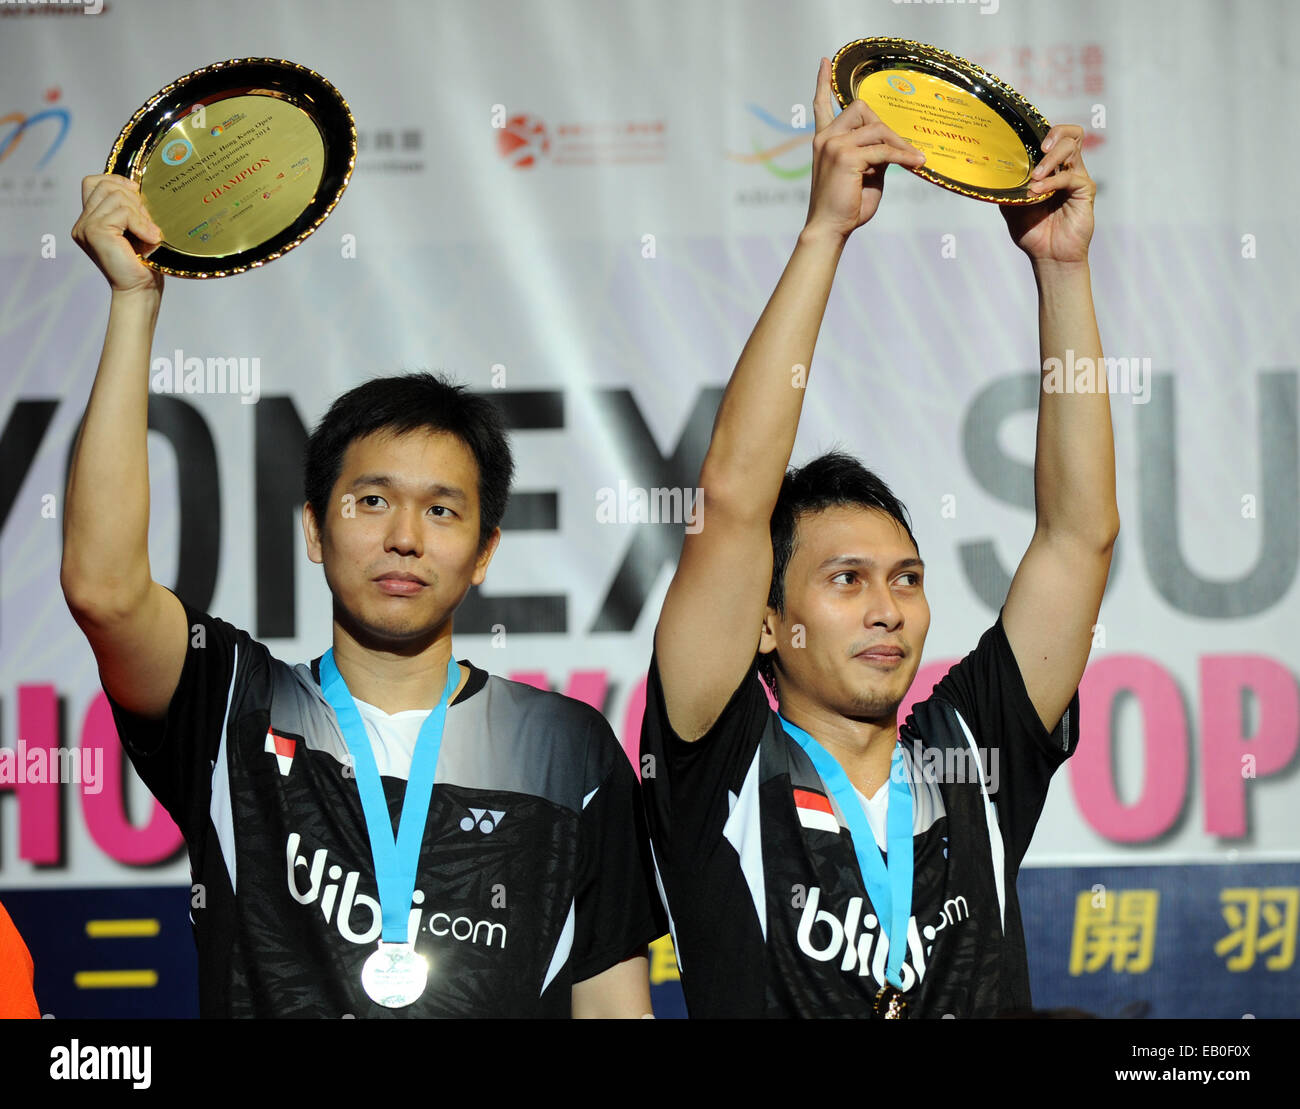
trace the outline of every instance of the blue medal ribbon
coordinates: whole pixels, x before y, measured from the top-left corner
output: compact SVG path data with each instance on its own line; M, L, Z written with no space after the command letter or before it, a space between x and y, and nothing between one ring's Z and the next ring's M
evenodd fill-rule
M333 709L354 764L355 775L369 837L382 919L383 942L407 944L408 940L408 920L415 884L421 847L450 698L461 677L454 656L449 660L445 686L439 702L422 724L412 756L411 767L403 799L396 841L392 833L392 824L378 770L364 723L329 649L320 660L322 694Z
M901 747L895 744L891 760L886 846L888 865L882 857L857 792L837 760L810 734L781 716L780 720L787 733L807 753L824 784L834 797L848 825L863 882L870 901L883 926L886 920L889 948L886 966L886 979L893 986L902 989L900 971L906 947L913 883L913 830L912 799Z

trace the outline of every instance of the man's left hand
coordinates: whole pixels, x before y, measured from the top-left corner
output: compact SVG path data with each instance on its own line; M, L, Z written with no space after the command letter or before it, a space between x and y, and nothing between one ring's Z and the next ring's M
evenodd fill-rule
M1094 227L1093 203L1097 188L1082 162L1083 129L1078 125L1058 125L1051 128L1043 142L1045 156L1033 172L1029 188L1036 195L1055 190L1055 195L1040 203L1029 205L1002 205L1001 209L1014 242L1035 262L1077 263L1087 261L1088 248Z

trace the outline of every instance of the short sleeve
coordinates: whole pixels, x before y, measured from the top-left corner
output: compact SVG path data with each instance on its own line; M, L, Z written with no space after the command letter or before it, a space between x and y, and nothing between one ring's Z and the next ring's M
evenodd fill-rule
M690 849L719 837L730 810L728 793L738 793L755 756L772 710L754 662L709 730L695 742L684 741L675 733L669 720L656 654L652 657L647 679L646 702L641 735L642 775L648 818L657 848L662 843L669 851L675 841Z
M244 631L184 603L189 639L182 672L164 718L150 719L126 710L107 695L121 742L138 775L184 833L187 842L194 844L207 825L213 764L217 758L239 654L244 656L255 643Z
M641 949L667 931L667 924L655 885L653 864L636 774L602 716L595 726L603 733L592 738L609 757L609 767L598 787L588 796L581 817L582 848L575 900L575 926L573 956L573 981L578 982L594 977L625 959L641 953Z
M954 706L971 731L986 767L991 796L996 806L1010 865L1018 869L1044 805L1051 776L1078 746L1079 707L1077 690L1058 724L1049 732L1043 725L1031 701L999 614L997 622L984 633L975 649L948 671L930 696Z

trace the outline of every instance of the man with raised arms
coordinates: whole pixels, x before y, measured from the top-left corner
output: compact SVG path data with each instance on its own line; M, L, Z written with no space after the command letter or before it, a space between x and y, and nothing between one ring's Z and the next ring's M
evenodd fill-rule
M906 512L881 479L844 454L828 454L786 474L820 324L845 242L878 211L887 165L920 166L924 156L887 128L861 100L833 116L827 60L818 74L810 211L791 258L739 360L721 403L700 480L709 523L687 537L656 631L642 740L644 797L691 1016L989 1016L1030 1006L1027 964L1015 882L1052 774L1078 743L1078 692L1118 530L1111 423L1103 374L1094 393L1040 390L1035 467L1036 526L997 621L900 726L897 712L917 671L929 623L925 570ZM1013 242L1029 256L1037 286L1041 360L1101 357L1088 265L1095 187L1081 162L1081 128L1057 125L1047 134L1032 189L1056 194L1037 205L1002 207ZM841 413L869 427L892 419L884 408ZM773 689L780 711L770 708L759 673ZM901 326L877 311L876 326Z
M490 402L426 373L372 380L338 398L310 437L306 453L303 525L310 558L322 565L333 599L333 646L310 664L286 665L245 632L192 607L151 578L148 549L149 484L146 446L149 357L164 279L141 262L126 233L149 248L160 240L133 182L102 175L83 182L83 214L72 232L112 287L107 339L69 472L61 579L67 602L93 648L124 746L139 774L184 832L194 879L205 893L192 912L200 969L200 1010L204 1016L644 1016L650 1011L645 945L662 933L635 773L601 714L584 704L490 675L452 654L453 614L470 587L483 581L499 538L514 465L500 416Z

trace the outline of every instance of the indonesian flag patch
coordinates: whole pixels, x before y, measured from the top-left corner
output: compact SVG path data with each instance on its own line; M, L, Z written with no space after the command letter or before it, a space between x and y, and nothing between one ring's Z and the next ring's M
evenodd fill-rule
M795 788L792 794L801 825L806 828L811 828L836 833L840 832L840 826L834 814L829 798L819 793Z
M280 772L284 777L289 775L296 746L296 740L279 735L272 730L268 730L264 748L266 752L273 753L276 757Z

